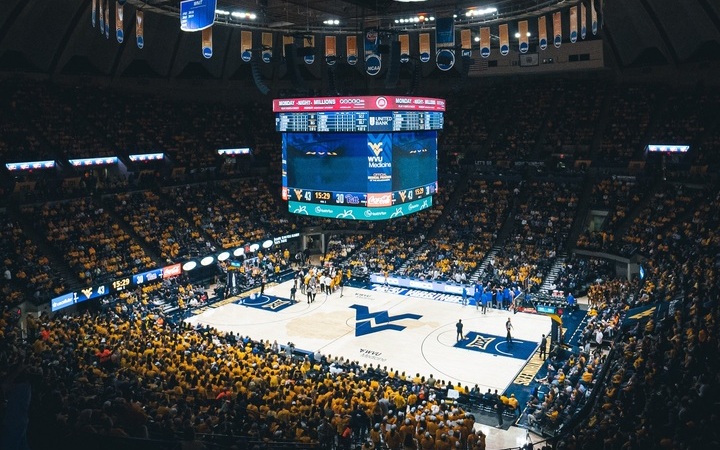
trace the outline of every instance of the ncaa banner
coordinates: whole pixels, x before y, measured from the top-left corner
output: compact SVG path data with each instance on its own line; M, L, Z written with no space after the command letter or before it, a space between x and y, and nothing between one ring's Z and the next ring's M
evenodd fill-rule
M252 42L253 38L252 31L243 30L241 33L241 60L245 62L250 62L252 58Z
M101 35L104 35L105 31L105 10L103 2L103 0L99 0L99 14L98 18L99 22L99 28Z
M143 49L144 45L144 12L141 10L136 10L136 41L138 49Z
M202 30L202 52L203 56L207 59L211 58L213 53L212 32L212 26Z
M577 30L578 23L578 19L577 14L578 10L576 5L570 8L570 42L574 44L577 40L578 34L578 28Z
M504 56L508 55L509 51L509 33L508 24L500 24L499 27L499 32L500 54Z
M407 63L410 58L410 38L409 34L402 34L398 36L398 40L400 44L400 59L401 63Z
M357 64L358 59L358 55L357 36L346 36L346 46L347 60L348 64L353 66Z
M305 63L309 65L313 64L315 59L314 51L315 43L313 35L309 35L304 38L304 47L311 50L303 58Z
M119 0L116 4L116 19L115 23L116 33L116 38L118 43L122 43L124 39L123 13L124 8L123 4Z
M465 58L466 57L472 57L472 33L470 29L463 29L460 34L461 40L461 56Z
M519 42L519 52L523 54L526 53L529 49L528 24L528 20L523 20L518 22Z
M365 65L367 75L375 76L381 71L381 57L378 52L379 40L379 36L377 30L367 30L364 34L364 43Z
M367 150L368 164L367 168L368 184L368 190L367 207L379 207L392 206L392 138L392 134L383 133L379 134L367 134Z
M450 17L448 18L438 18L436 22L436 64L439 69L443 71L448 71L455 65L455 54L454 50L455 42L455 34L454 19Z
M263 32L261 36L262 41L262 45L261 58L264 63L270 63L272 59L273 45L273 37L272 33Z
M586 25L586 20L587 12L586 7L584 3L580 3L580 37L584 40L586 37L587 28Z
M105 14L104 18L105 34L106 39L109 39L110 32L109 34L110 26L109 27L110 19L110 10L109 3L110 5L110 0L106 0L105 3Z
M554 13L553 14L553 27L554 45L556 48L560 48L562 41L562 33L561 12L559 11Z
M419 40L420 62L426 63L430 61L430 37L429 33L421 33L419 36Z
M590 8L591 10L591 30L593 35L597 35L598 29L598 23L597 12L595 8L594 1L595 0L591 0Z
M337 57L336 42L336 36L332 35L328 35L330 36L325 36L325 57L327 65L335 65Z
M480 53L483 58L489 58L491 51L491 36L489 27L480 28Z
M92 0L91 13L91 23L93 28L97 27L96 26L97 3L97 0Z
M547 25L546 16L540 16L538 19L538 38L539 46L541 50L546 50L548 41L547 38Z

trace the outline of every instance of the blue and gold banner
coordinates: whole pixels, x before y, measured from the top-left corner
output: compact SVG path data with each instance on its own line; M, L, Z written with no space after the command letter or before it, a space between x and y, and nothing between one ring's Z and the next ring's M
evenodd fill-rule
M357 36L352 35L346 37L346 45L347 61L349 65L353 66L357 63L358 59L358 55Z
M499 32L500 54L505 57L509 52L509 33L508 24L499 24Z
M410 57L410 38L409 34L401 34L397 37L400 44L400 59L401 63L405 63L409 61Z
M203 56L207 59L211 58L213 53L212 30L212 26L202 30L202 52Z
M586 25L586 18L587 14L586 7L584 3L580 3L580 37L584 40L586 37L587 28Z
M574 44L577 40L578 34L578 19L577 14L578 10L577 6L570 7L570 15L569 13L570 19L570 42Z
M97 27L96 26L97 3L97 0L92 0L91 15L91 23L93 28Z
M272 59L273 45L273 37L272 33L263 32L261 36L262 40L262 45L261 58L264 63L270 63Z
M455 43L455 33L454 18L450 17L445 18L438 18L436 22L436 64L439 69L443 71L448 71L454 66L455 60L455 53L454 49Z
M430 52L431 48L430 41L430 37L429 33L420 33L419 38L419 43L420 61L425 63L430 61Z
M480 28L480 53L483 58L489 58L491 51L491 36L489 27Z
M144 45L144 12L141 10L136 10L136 41L138 49L143 49Z
M527 20L523 20L518 22L519 44L519 52L523 54L529 50L528 22Z
M366 30L364 34L364 49L365 69L367 74L373 76L377 75L381 69L381 56L378 51L379 41L379 33L375 30Z
M461 45L462 57L472 57L472 31L469 29L462 29L461 32Z
M367 134L367 158L368 162L367 171L367 193L368 191L367 204L368 207L381 207L392 206L392 134L383 133L379 134Z
M598 29L598 23L597 12L595 7L594 0L591 0L591 27L592 33L593 35L597 35Z
M305 63L309 65L313 64L315 59L314 48L315 46L314 35L307 35L304 39L304 47L309 50L303 58Z
M335 65L337 57L337 48L336 36L332 35L327 35L329 36L325 36L325 57L327 65Z
M553 35L554 45L556 48L560 48L562 41L562 31L561 12L559 11L554 13L553 14Z
M241 57L242 61L246 62L250 62L252 58L252 44L253 36L252 31L242 30L241 33Z
M548 42L547 35L547 25L546 16L543 15L538 18L538 36L539 48L544 51L547 47Z
M124 6L119 0L116 4L116 17L115 24L116 38L118 43L122 43L124 39L124 23L123 25L124 17L123 18Z

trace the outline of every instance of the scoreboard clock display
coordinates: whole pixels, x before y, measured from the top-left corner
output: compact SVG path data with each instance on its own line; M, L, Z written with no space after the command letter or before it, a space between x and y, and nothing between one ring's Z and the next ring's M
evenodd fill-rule
M292 213L361 220L381 220L413 213L432 206L432 196L437 192L437 132L443 128L445 103L443 99L379 96L375 97L336 97L275 100L276 130L282 133L282 195Z

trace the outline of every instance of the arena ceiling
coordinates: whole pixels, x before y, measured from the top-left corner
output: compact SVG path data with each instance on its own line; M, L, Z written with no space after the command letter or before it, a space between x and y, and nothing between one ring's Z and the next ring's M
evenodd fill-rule
M232 79L237 73L241 64L228 56L225 50L239 45L240 29L272 31L279 33L345 33L372 28L391 30L425 28L432 30L432 24L413 23L397 25L395 19L420 15L446 17L456 13L461 20L457 26L477 29L483 24L495 24L575 6L577 1L555 0L429 0L422 2L402 2L391 0L218 0L218 7L230 12L241 11L255 14L255 20L225 20L230 23L215 27L213 40L224 57L205 61L197 50L199 34L179 31L179 0L126 0L125 9L127 39L120 45L112 34L108 40L90 25L92 0L33 1L23 0L3 0L0 4L0 72L18 71L45 74L83 74L116 77L155 77L171 79L182 75L189 63L203 67L209 78ZM690 62L720 61L720 2L713 0L595 0L601 21L600 35L606 45L607 60L619 68L655 65L676 66ZM145 48L140 51L134 43L135 30L134 11L140 7L145 11ZM469 9L494 7L498 11L490 17L477 19L471 24L461 18ZM324 20L339 20L337 27L323 24ZM591 0L583 0L588 7Z

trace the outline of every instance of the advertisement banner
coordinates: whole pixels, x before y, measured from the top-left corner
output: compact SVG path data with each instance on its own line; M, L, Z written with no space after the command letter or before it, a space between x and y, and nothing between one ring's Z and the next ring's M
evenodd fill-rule
M209 27L202 30L202 51L203 57L207 59L211 58L213 53L212 32L212 27Z
M508 55L509 51L509 35L508 24L499 24L499 32L500 54L504 56Z
M180 262L172 265L166 266L162 268L162 279L166 279L181 275L182 269Z
M430 61L430 52L431 48L430 41L430 37L429 33L419 33L419 42L420 62L426 63Z
M586 21L587 12L586 7L584 3L580 3L580 37L584 40L586 37L587 32Z
M315 59L314 49L315 45L315 40L313 35L308 35L303 38L305 48L308 49L307 52L303 58L305 63L309 65L313 64Z
M132 285L141 285L145 283L157 281L162 279L163 269L156 269L148 271L138 274L132 275Z
M538 36L539 48L544 51L547 47L548 42L547 35L547 25L546 16L540 16L538 19Z
M553 14L553 29L554 45L556 48L560 48L562 41L562 31L561 12L559 11L554 13Z
M138 49L143 49L144 45L144 12L141 10L136 10L136 41Z
M272 59L273 47L273 37L272 33L264 32L261 34L262 40L262 50L261 55L263 63L270 63Z
M591 13L591 27L592 33L593 35L597 35L598 29L598 23L597 12L595 8L594 1L595 0L591 0L591 7L590 5Z
M377 75L381 69L381 56L378 51L379 41L379 33L375 30L367 30L364 34L364 56L366 73L371 76Z
M333 218L349 220L366 220L370 221L385 220L415 213L431 207L432 205L433 197L428 197L422 199L396 206L367 208L354 206L340 205L311 204L298 202L291 200L288 203L288 211L295 214L329 218Z
M519 52L523 54L528 52L529 47L528 24L528 20L523 20L518 22L519 44Z
M357 96L353 97L330 97L273 99L273 112L331 111L360 110L376 111L381 110L409 110L432 111L445 111L446 103L444 99L435 98L400 96Z
M578 9L576 5L570 8L569 18L570 22L570 42L574 44L577 40L578 34L578 19L577 15Z
M325 60L328 65L335 65L337 56L336 43L336 36L332 35L328 35L330 36L325 36Z
M401 63L405 63L409 61L410 57L410 34L401 34L397 37L400 44L400 59Z
M455 42L455 35L454 18L450 17L444 18L437 18L436 25L436 49L445 48L454 48Z
M491 35L489 27L481 27L480 30L480 53L483 58L489 58L491 51Z
M180 15L181 31L191 32L203 30L212 26L214 22L217 0L186 0L180 2Z
M461 45L462 57L472 57L472 31L469 29L462 29L461 32Z
M116 2L116 19L115 23L116 33L116 38L118 43L122 43L124 39L123 13L124 6L120 2Z
M387 276L387 284L391 286L429 291L449 294L462 295L463 285L450 282L423 280L394 276ZM383 274L370 274L370 282L377 284L385 284L386 280ZM472 292L472 284L465 285L468 292Z
M392 188L392 135L385 133L367 135L367 190L368 194L367 203L367 207L386 206L392 206L391 192ZM371 204L371 193L379 193L372 197L373 204Z
M253 45L252 44L253 38L252 31L242 30L241 33L241 57L242 61L246 62L250 62L252 58L252 49Z
M358 55L357 36L352 35L346 37L346 45L347 61L349 65L353 66L357 63L358 59Z

